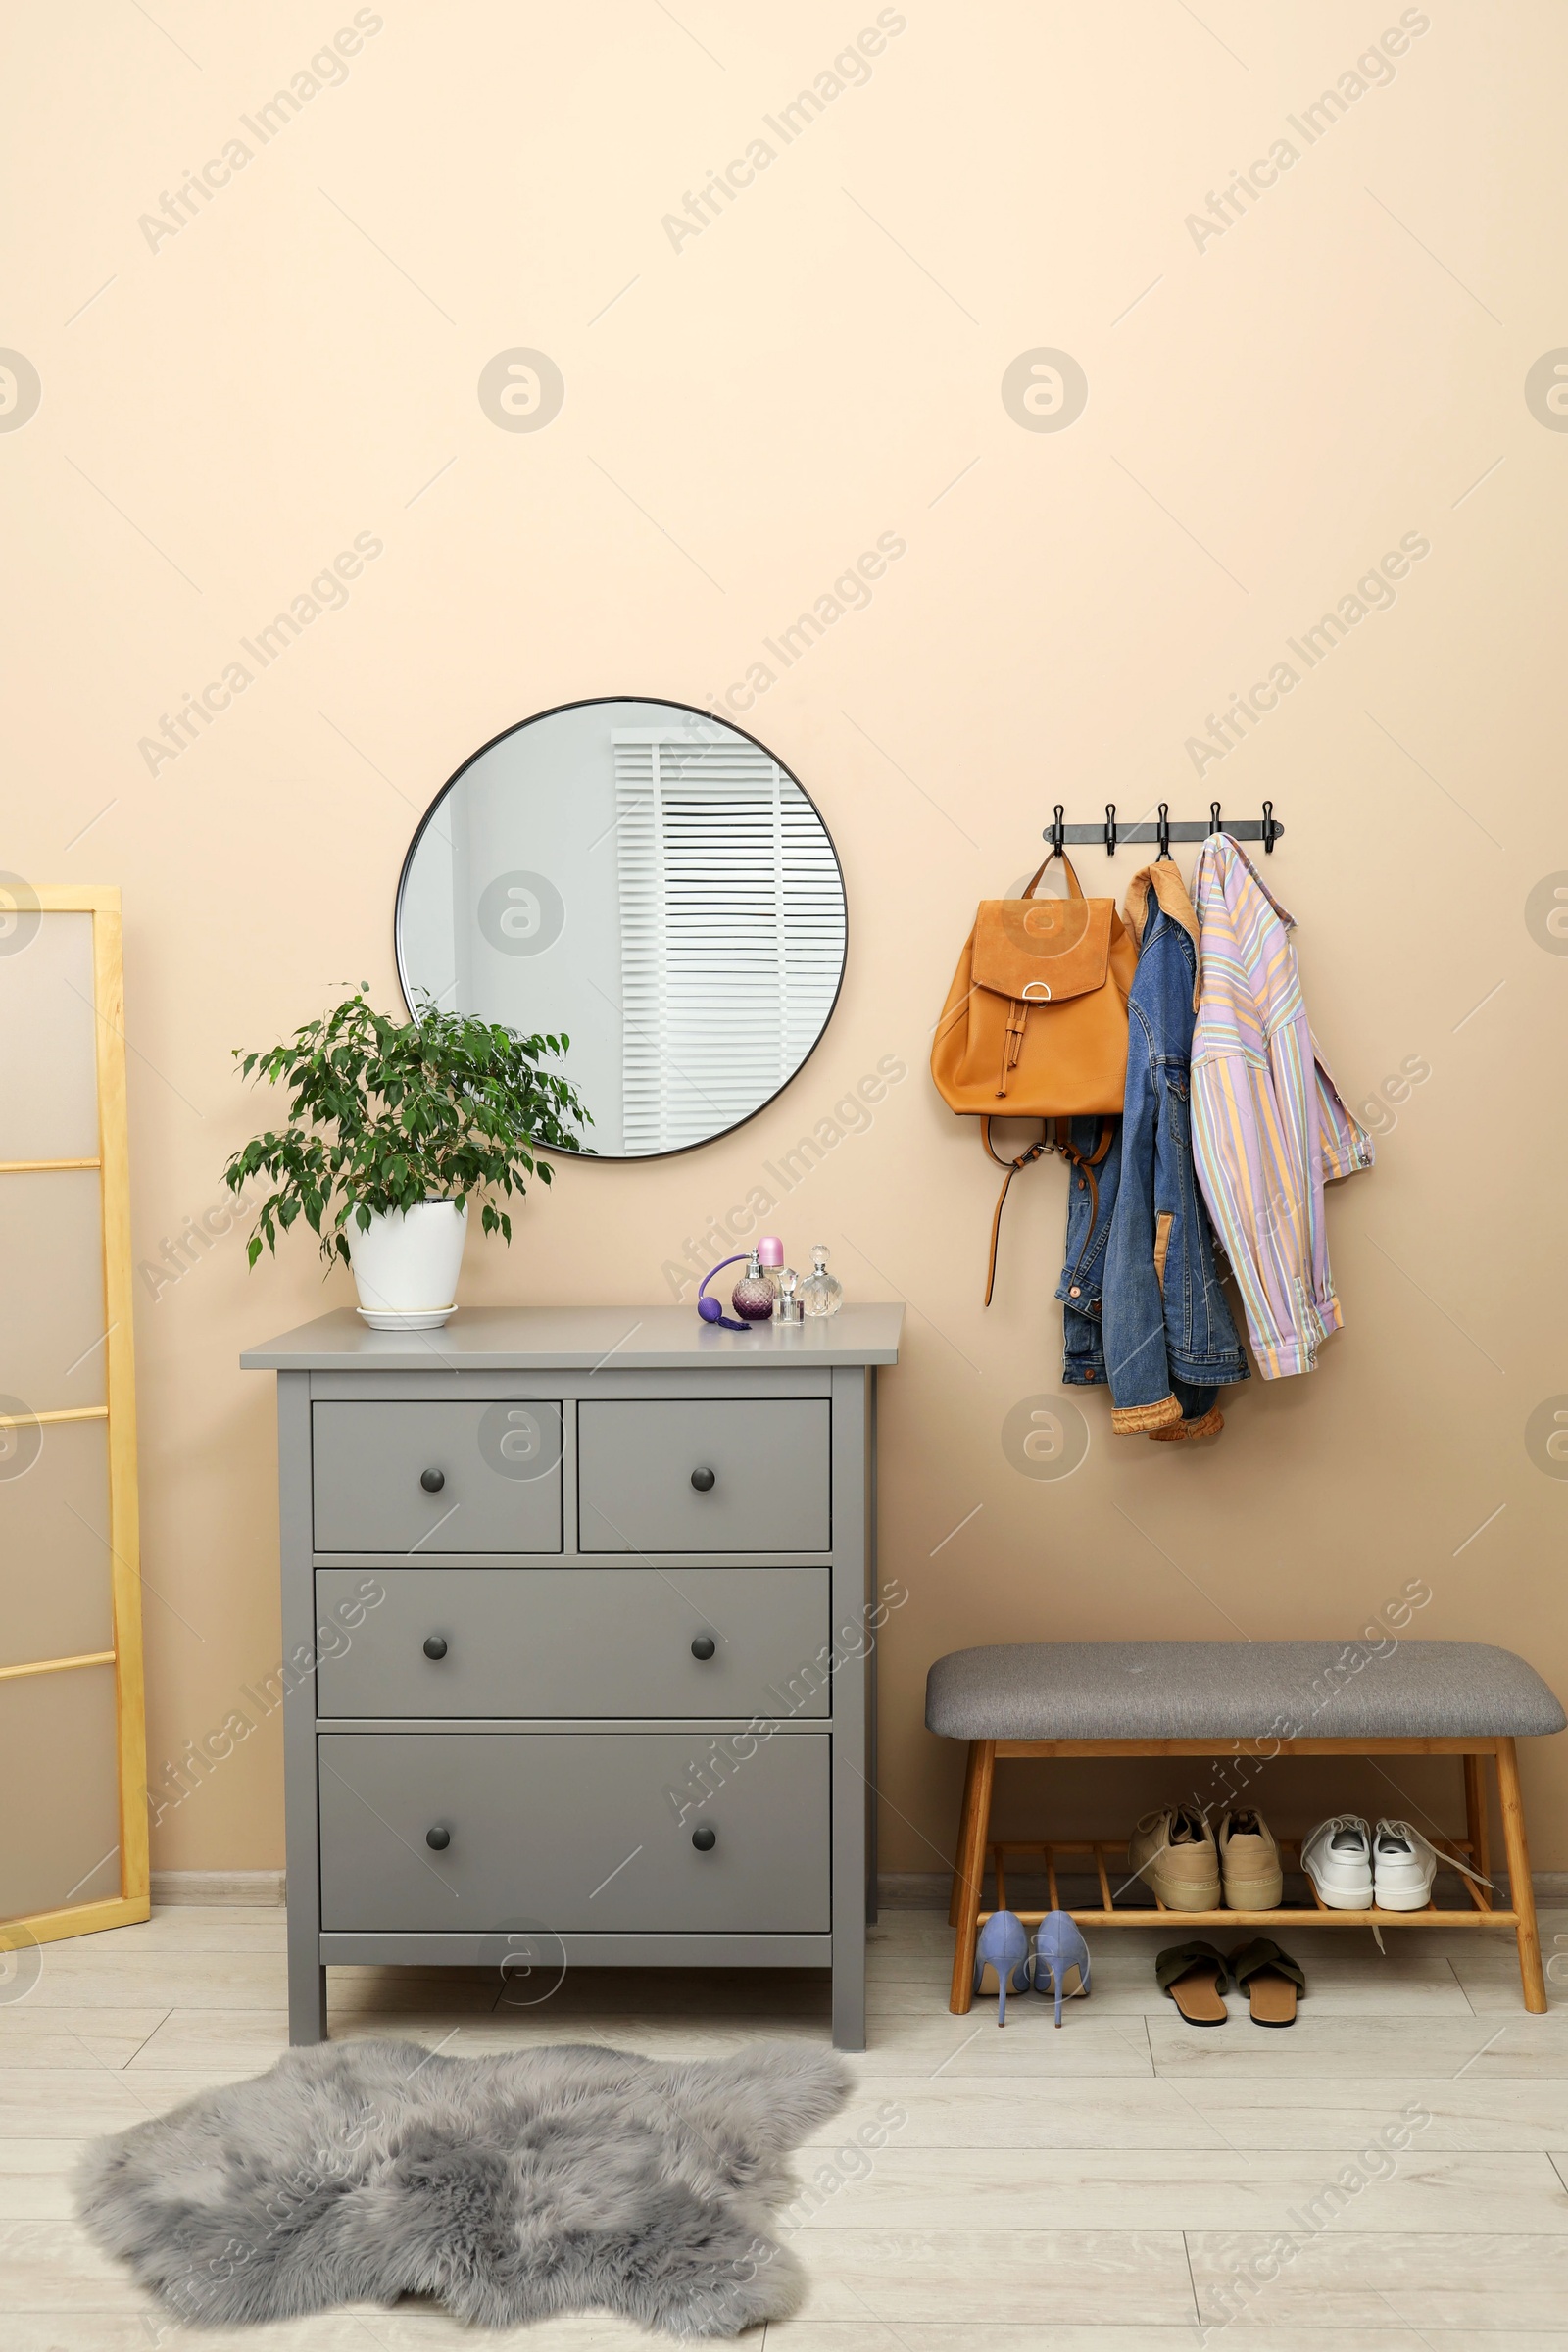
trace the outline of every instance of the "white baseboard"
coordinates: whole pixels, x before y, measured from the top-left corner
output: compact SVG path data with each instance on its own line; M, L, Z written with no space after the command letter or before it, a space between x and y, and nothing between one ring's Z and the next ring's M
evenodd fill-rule
M154 1905L281 1905L284 1900L284 1874L282 1870L221 1871L152 1871L151 1876L151 1897Z

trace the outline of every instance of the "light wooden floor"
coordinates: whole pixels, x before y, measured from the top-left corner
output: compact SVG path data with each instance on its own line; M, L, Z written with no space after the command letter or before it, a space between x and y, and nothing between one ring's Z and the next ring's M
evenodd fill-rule
M1551 1984L1552 2016L1526 2017L1509 1937L1391 1932L1383 1958L1368 1935L1316 1931L1292 1938L1313 1987L1292 2032L1253 2029L1235 1995L1226 2029L1189 2030L1152 1984L1155 1930L1100 1937L1094 1990L1054 2033L1045 2003L1019 2000L1003 2034L989 2002L959 2020L945 2009L951 1932L933 1913L898 1911L873 1931L871 2035L850 2110L801 2160L808 2179L887 2100L906 2115L866 2177L829 2189L797 2237L814 2285L807 2312L766 2331L766 2352L1175 2352L1205 2343L1233 2352L1568 2352L1568 1985ZM462 2330L426 2307L364 2308L290 2327L219 2334L174 2328L86 2245L72 2219L67 2175L81 2142L270 2063L284 2046L282 1915L274 1910L172 1908L139 1927L47 1947L38 1983L0 2011L0 2346L6 2352L199 2352L220 2344L267 2352L625 2351L653 2340L615 2322L584 2320L500 2336ZM472 2055L546 2038L598 2039L662 2055L713 2053L761 2033L827 2038L825 1984L814 1977L576 1972L544 2008L504 2007L496 1982L456 1972L339 1970L330 1977L335 2034L396 2033ZM1359 2153L1407 2109L1427 2117L1387 2177L1355 2189ZM1285 2240L1281 2274L1232 2325L1219 2298L1243 2263ZM1543 1917L1544 1947L1568 1955L1568 1912Z

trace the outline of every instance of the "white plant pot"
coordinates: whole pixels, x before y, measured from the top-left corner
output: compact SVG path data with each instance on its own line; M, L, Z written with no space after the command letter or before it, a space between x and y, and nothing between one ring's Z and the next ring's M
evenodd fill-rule
M360 1301L359 1313L371 1327L381 1329L432 1329L444 1324L455 1309L457 1285L466 1235L466 1202L430 1200L407 1211L373 1212L368 1230L362 1230L353 1211L344 1230Z

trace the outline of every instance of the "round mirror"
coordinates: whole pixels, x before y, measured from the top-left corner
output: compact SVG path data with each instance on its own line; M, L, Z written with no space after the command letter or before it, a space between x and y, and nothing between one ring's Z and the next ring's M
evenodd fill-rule
M767 1103L807 1061L830 1018L843 978L847 938L845 892L836 851L815 807L789 771L752 736L700 710L670 701L601 699L562 707L515 725L467 760L436 799L412 843L398 889L395 953L411 1010L423 999L515 1030L569 1038L560 1068L593 1114L580 1149L601 1158L631 1159L686 1150L732 1130Z

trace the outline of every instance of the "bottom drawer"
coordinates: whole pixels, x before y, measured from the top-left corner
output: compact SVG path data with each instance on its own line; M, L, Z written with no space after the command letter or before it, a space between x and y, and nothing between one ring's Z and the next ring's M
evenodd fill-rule
M710 1751L698 1735L327 1734L318 1739L321 1915L323 1930L494 1932L525 1927L576 1932L825 1932L830 1926L829 1735L779 1732L744 1758L725 1757L725 1779L707 1771L708 1795L693 1774ZM692 1844L698 1830L714 1834L707 1851Z

